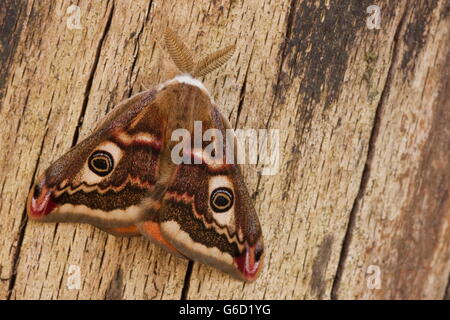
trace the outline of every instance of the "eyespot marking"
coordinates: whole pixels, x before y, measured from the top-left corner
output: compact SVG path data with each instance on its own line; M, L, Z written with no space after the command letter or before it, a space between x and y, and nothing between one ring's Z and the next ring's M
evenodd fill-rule
M98 184L103 180L108 178L120 162L124 152L116 143L109 141L104 141L94 148L90 154L85 160L84 167L71 182L75 186L83 184L92 185Z
M113 170L114 166L114 161L112 156L109 152L101 150L96 150L89 158L88 163L89 169L98 175L102 177L103 177L109 174Z
M219 187L214 190L211 194L210 199L210 205L214 212L219 213L227 212L233 205L234 201L233 191L229 188L223 187Z
M234 188L233 183L228 176L224 175L216 175L209 178L208 197L210 211L216 223L221 226L227 226L231 232L235 232L235 211L234 213L235 199Z

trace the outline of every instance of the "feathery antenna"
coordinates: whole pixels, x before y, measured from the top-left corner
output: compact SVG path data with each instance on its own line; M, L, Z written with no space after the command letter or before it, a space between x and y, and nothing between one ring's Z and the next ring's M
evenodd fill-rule
M191 52L174 32L167 26L164 37L166 46L169 54L180 72L193 74L191 75L195 77L202 77L218 68L227 62L232 56L235 50L235 45L230 45L224 48L206 56L200 60L194 65L194 60Z
M170 28L166 28L165 35L165 43L168 50L169 54L177 67L181 72L191 73L193 69L194 64L192 54L191 52L178 37Z
M226 47L213 53L208 55L200 60L197 64L193 75L196 77L202 77L218 68L227 62L231 58L234 53L235 49L235 45L230 45Z

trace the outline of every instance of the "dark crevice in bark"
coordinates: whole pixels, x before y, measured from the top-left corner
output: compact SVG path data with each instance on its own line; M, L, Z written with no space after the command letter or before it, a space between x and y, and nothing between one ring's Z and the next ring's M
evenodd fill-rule
M252 59L254 50L253 46L250 56L246 71L244 78L243 84L240 91L239 96L239 104L238 104L236 120L234 128L236 130L237 128L241 113L243 104L245 99L246 90L248 75L249 72Z
M389 96L390 89L398 61L400 52L399 47L400 40L400 35L405 28L408 9L405 8L394 35L394 44L392 52L392 58L389 67L386 80L375 113L374 121L370 135L366 159L359 187L358 193L354 200L350 213L348 222L339 258L338 266L335 277L334 277L331 290L331 299L338 299L338 293L343 271L345 261L347 260L349 247L352 241L352 235L356 220L356 216L363 198L366 191L371 172L372 163L375 152L375 147L379 133L381 118L387 97Z
M272 102L270 112L266 124L265 128L268 129L269 124L273 115L276 102L279 97L282 90L280 84L281 84L282 76L283 72L282 71L286 58L288 54L287 50L288 46L287 44L288 40L285 40L282 45L281 54L281 59L277 76L276 84L275 86L276 90L274 93L274 97ZM294 18L296 10L296 0L291 0L286 27L285 39L290 39L291 35ZM259 187L259 180L258 185Z
M282 69L286 58L288 54L287 49L287 41L284 41L282 45L281 52L281 56L277 78L275 88L278 88L274 93L274 97L271 106L270 112L266 123L265 128L267 130L272 117L274 112L275 105L281 91L280 85L282 78ZM289 39L291 35L293 22L295 13L296 12L295 8L296 0L291 0L286 26L285 39ZM252 196L254 200L256 199L260 185L262 174L258 174L258 180L256 186L255 191ZM259 161L259 154L258 156L258 163Z
M92 83L96 68L98 64L101 49L103 42L110 27L114 8L114 2L103 34L99 42L99 44L94 62L86 88L82 109L72 144L75 145L78 139L79 132L86 109L90 90L92 86ZM25 229L27 222L27 217L26 208L22 212L21 222L18 234L17 245L14 252L12 260L12 267L6 300L10 300L13 292L16 281L17 271L22 246L25 234ZM36 163L29 188L31 189L35 180L43 150L45 140L49 129L47 128L41 143L38 159ZM47 117L46 128L47 126L52 109L50 109Z
M19 227L17 245L14 251L12 262L12 268L11 273L9 278L10 280L6 300L10 300L15 285L20 254L25 233L26 222L27 220L26 208L24 208L21 218L21 222ZM34 172L32 181L33 181L37 170L37 165Z
M189 291L191 275L192 275L194 261L189 261L188 264L186 271L185 277L182 289L180 300L187 300L187 295Z
M145 26L149 20L147 19L150 15L151 9L153 2L154 1L150 1L149 4L145 19L144 20L136 38L135 52L136 52L133 62L131 66L128 83L130 83L133 76L136 64L139 57L140 45L140 40ZM133 92L134 82L133 85L129 85L128 96L129 98L132 94ZM137 79L137 74L136 77L135 82Z
M90 73L86 86L83 103L79 117L76 129L73 137L72 146L75 146L78 141L79 135L80 130L83 123L89 99L90 92L91 90L94 77L99 62L100 56L104 41L110 29L111 24L114 11L114 2L112 2L112 7L110 11L106 25L102 35L98 43L95 57Z
M2 64L2 68L0 70L0 102L0 110L2 109L4 104L2 100L6 95L7 80L8 80L12 71L11 69L14 59L17 47L19 43L22 33L22 29L24 25L24 21L26 18L26 13L27 1L18 1L6 0L2 2L2 7L0 10L0 32L1 36L0 41L0 60Z
M450 274L449 274L447 283L443 298L445 300L450 300Z
M25 228L27 224L27 217L26 208L22 211L21 221L17 236L18 238L17 243L12 259L12 267L8 289L6 300L10 300L16 282L17 270L18 265L23 242L25 234ZM41 142L40 150L39 151L37 161L34 170L29 188L29 190L31 189L35 180L38 169L41 156L48 131L48 126ZM47 117L47 124L51 113L50 111Z

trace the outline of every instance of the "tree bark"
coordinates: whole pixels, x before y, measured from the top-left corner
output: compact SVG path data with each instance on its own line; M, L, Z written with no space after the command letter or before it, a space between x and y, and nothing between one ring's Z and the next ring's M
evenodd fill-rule
M377 1L381 11L381 29L369 29L366 22L371 1L224 1L143 1L79 1L80 28L68 27L68 20L73 18L70 1L24 1L4 0L0 12L1 47L0 104L0 193L0 299L355 299L442 299L449 295L450 255L450 83L450 19L449 1ZM26 196L35 178L72 146L89 135L95 124L116 104L145 87L151 87L167 79L171 62L163 50L162 32L168 24L200 56L231 43L236 43L236 53L226 66L205 77L204 82L220 109L236 128L255 128L280 129L281 166L277 175L261 176L262 164L244 166L244 175L262 224L267 254L263 272L255 283L245 284L202 264L182 261L161 250L142 238L116 238L86 224L40 224L26 220L25 210ZM70 266L78 266L81 273L81 287L73 290L67 286Z

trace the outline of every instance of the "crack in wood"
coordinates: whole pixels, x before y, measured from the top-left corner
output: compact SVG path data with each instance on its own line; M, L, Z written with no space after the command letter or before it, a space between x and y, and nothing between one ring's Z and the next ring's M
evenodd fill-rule
M282 44L281 55L281 59L277 76L276 84L274 87L276 89L274 93L274 97L272 102L270 112L266 124L265 128L268 129L268 127L274 112L275 105L279 97L281 80L282 80L283 71L282 71L286 58L288 54L286 51L288 46L287 42L291 35L294 18L296 10L296 0L291 0L291 1L288 13L288 17L286 26L286 30L284 40ZM259 186L259 180L258 182L258 188Z
M2 63L2 68L0 71L0 100L3 102L3 99L6 95L7 86L6 81L9 77L11 73L11 67L13 64L15 54L20 38L24 24L23 22L26 15L26 8L27 4L26 1L18 1L6 0L2 3L2 7L0 11L0 33L2 36L0 40L0 60ZM4 103L1 103L0 106L0 111L3 107Z
M153 2L154 1L150 1L149 4L146 14L145 18L140 29L136 38L135 52L136 52L131 68L131 69L128 80L129 87L128 96L129 98L132 94L133 88L135 83L136 83L137 78L137 74L133 85L130 85L131 79L133 76L136 64L139 57L140 49L140 40L145 26L149 20L147 19L150 15L151 10Z
M117 270L115 275L112 280L111 280L105 295L105 300L122 300L123 298L124 283L123 270L119 267Z
M236 118L235 127L234 129L236 130L238 125L239 120L246 94L246 90L248 75L254 51L254 47L253 45L252 49L247 67L244 77L243 85L242 86L239 95L239 101L238 105Z
M352 240L352 231L355 225L357 212L360 206L360 202L364 196L371 173L371 166L373 159L381 120L381 116L387 97L388 97L392 81L395 71L394 67L398 64L400 35L405 28L406 22L407 21L406 16L409 11L407 7L406 7L399 22L394 35L394 44L392 52L392 58L389 67L386 79L375 113L374 120L369 140L365 163L357 195L354 200L352 207L350 211L349 218L341 250L339 257L339 261L335 276L331 288L331 299L338 299L337 296L343 272L345 261L347 260L349 248Z
M190 285L190 281L193 270L193 266L194 262L193 261L189 261L188 264L186 271L185 277L182 288L180 300L187 300L187 296L189 291Z
M74 138L71 146L75 145L78 139L79 131L83 121L84 115L86 111L89 95L93 79L98 63L103 42L110 27L114 9L114 1L108 19L97 49L96 55L86 88L84 100L77 127L75 130ZM8 290L6 300L10 300L15 286L16 281L18 262L19 264L21 250L25 234L25 229L28 221L27 217L26 208L24 208L21 219L18 235L17 245L14 252L12 260L12 267L9 279ZM47 116L46 125L46 129L43 137L38 155L38 159L36 163L30 184L29 189L31 189L35 180L43 150L44 144L48 131L47 125L52 111L51 107Z
M13 255L11 272L9 277L10 281L8 285L8 292L5 300L10 300L12 295L13 290L16 282L17 270L18 264L20 259L20 255L25 234L25 228L27 224L28 219L27 218L26 208L22 211L21 221L17 236L18 238L16 247ZM38 159L36 163L30 184L29 189L31 189L33 185L37 172L39 165L40 160L42 153L44 144L48 131L48 127L47 127L42 140L39 153ZM47 121L50 115L50 111L47 119Z
M274 93L274 97L271 106L270 112L266 123L265 128L267 130L272 117L273 116L275 104L279 96L281 79L282 79L282 70L287 54L286 50L287 48L287 43L286 39L289 39L292 31L292 27L295 13L296 12L295 7L296 0L291 0L290 6L287 14L288 16L286 26L286 30L283 43L282 42L281 56L279 68L277 75L276 85L274 86L277 89ZM255 200L258 194L262 176L261 174L258 174L258 178L255 189L254 193L252 195L252 199ZM259 161L259 154L258 156L257 164Z
M450 300L450 274L449 272L448 281L446 287L446 289L444 293L443 300Z
M110 29L111 24L115 7L113 0L111 10L110 10L108 18L106 23L105 28L97 46L96 53L92 67L89 76L86 86L84 97L80 114L78 120L77 126L75 130L72 143L72 147L76 145L78 141L80 129L81 129L89 100L89 97L92 86L93 81L98 65L103 44L106 37Z

